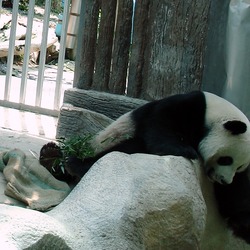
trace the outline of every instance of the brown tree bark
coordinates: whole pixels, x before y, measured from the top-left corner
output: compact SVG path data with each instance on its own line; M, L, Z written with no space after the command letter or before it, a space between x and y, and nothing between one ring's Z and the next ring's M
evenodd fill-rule
M132 0L116 0L106 1L102 0L102 4L97 0L92 1L86 0L82 6L80 30L80 39L74 82L74 86L83 89L89 89L124 94L127 79L128 79L127 95L148 100L160 99L171 94L186 92L200 88L202 79L204 50L207 33L209 9L211 0L136 0L132 47L130 47L131 25L131 8ZM97 33L99 9L101 9L101 17L98 38ZM127 78L127 67L129 63L129 73Z
M133 33L130 63L129 71L128 84L128 88L127 92L129 96L134 97L139 97L143 87L143 73L144 63L146 59L145 56L145 50L148 40L148 32L149 20L148 16L150 3L150 0L142 0L136 2L134 21Z
M100 0L86 0L82 2L81 11L79 30L78 37L78 47L76 59L76 66L74 78L74 87L82 89L89 89L93 82L93 78L95 62L96 50L97 31L98 25L98 17L100 6Z
M127 78L127 71L129 59L129 53L131 38L132 19L133 9L133 0L119 0L118 3L118 8L117 13L115 34L114 45L112 56L112 68L110 80L109 84L109 88L110 92L118 94L123 94L125 93Z
M149 4L147 15L148 19L147 31L145 48L141 47L142 55L140 56L141 60L135 60L131 58L129 86L132 84L137 87L133 88L128 92L130 96L143 98L148 100L159 99L167 95L184 92L200 88L201 84L203 67L203 60L205 45L205 40L207 33L207 29L210 0L201 0L197 1L189 0L173 0L167 1L155 0L151 0ZM134 33L134 37L140 36L133 41L142 40L145 35L145 31L140 33ZM140 12L136 10L135 22L141 22ZM133 45L132 58L134 53L138 58L138 51L135 51L136 46Z
M110 77L111 59L113 44L113 40L116 11L116 6L117 0L111 0L107 1L103 0L101 8L101 17L98 40L96 57L95 72L94 76L93 81L92 89L102 91L109 91L108 86Z

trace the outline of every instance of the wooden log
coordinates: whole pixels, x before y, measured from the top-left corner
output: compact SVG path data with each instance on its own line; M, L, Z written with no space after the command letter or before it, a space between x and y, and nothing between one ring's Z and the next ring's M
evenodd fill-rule
M17 40L15 43L14 51L14 55L24 55L25 51L25 40ZM30 53L40 51L41 45L41 40L38 38L34 39L33 38L31 42ZM4 42L0 43L0 57L6 57L8 56L9 46L9 41ZM55 36L50 36L48 41L47 44L47 48L57 42L58 38Z
M95 91L87 90L82 90L75 88L65 90L63 102L70 104L76 107L79 107L97 112L107 116L112 119L116 119L123 114L142 105L148 101L128 97L124 96Z
M64 104L61 109L58 121L57 132L56 137L59 138L68 138L72 136L81 135L95 134L110 124L113 120L101 114L88 110L77 107L75 107L72 105L68 104Z

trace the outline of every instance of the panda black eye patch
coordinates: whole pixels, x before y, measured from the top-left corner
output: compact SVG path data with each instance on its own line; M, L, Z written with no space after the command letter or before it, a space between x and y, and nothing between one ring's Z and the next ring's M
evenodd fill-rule
M226 156L218 158L217 162L218 164L223 166L230 165L233 163L233 158L229 156Z

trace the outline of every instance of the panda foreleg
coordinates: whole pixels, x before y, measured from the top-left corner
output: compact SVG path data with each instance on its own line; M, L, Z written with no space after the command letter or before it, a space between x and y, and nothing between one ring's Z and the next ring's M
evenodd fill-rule
M79 181L88 171L95 162L105 155L113 151L117 151L126 153L130 154L137 153L146 153L146 149L145 146L144 141L138 138L132 138L127 140L123 141L116 145L108 149L97 154L96 156L83 159L81 159L74 157L69 157L65 168L70 175L76 177Z
M76 182L79 182L81 178L85 175L94 163L95 161L96 160L92 158L80 159L76 157L69 157L65 166L66 171L73 177L76 179Z

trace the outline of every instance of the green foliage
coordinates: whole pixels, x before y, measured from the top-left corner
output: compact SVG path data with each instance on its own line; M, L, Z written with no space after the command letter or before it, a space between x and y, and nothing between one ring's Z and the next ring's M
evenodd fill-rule
M53 162L51 170L48 170L55 176L62 174L66 174L64 169L67 163L67 159L70 157L76 157L80 159L82 159L94 156L94 150L91 146L90 140L94 137L91 135L86 135L84 136L77 136L66 139L62 138L63 139L58 139L58 145L60 149L61 153L61 154L56 157L53 158Z
M45 0L36 0L35 3L37 5L42 6L40 5L45 5Z
M90 142L93 137L92 135L86 135L84 136L79 136L73 137L66 139L60 139L58 140L59 144L59 146L63 154L63 156L65 159L71 156L73 156L82 159L94 156L94 150L91 146L91 144Z
M28 10L29 0L20 0L19 5L19 9L23 11L27 11Z

